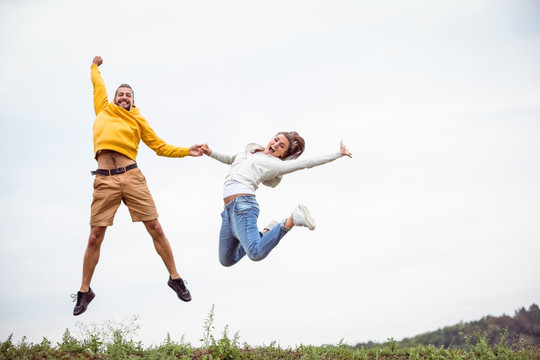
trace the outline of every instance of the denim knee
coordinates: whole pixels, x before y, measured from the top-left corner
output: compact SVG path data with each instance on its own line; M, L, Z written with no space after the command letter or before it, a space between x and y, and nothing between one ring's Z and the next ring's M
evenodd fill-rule
M236 262L230 259L226 259L221 257L219 259L221 265L225 267L229 267L235 264Z
M258 261L262 260L267 257L268 254L263 254L259 252L253 252L248 251L246 254L250 260L254 261Z

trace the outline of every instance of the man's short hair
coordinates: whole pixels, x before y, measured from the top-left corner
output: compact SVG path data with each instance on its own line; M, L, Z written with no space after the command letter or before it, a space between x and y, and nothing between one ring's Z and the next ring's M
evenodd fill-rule
M132 92L132 98L134 98L134 92L131 86L128 84L127 84L124 83L119 86L118 87L115 93L115 96L114 97L116 98L118 91L121 88L129 88Z

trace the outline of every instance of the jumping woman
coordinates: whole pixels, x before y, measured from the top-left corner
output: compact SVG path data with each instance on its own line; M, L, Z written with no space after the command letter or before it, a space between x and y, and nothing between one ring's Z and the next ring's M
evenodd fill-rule
M227 155L211 150L206 143L201 147L205 154L223 163L230 165L225 181L223 194L224 206L219 242L219 261L224 266L232 266L242 259L246 255L253 261L263 260L288 232L295 226L303 226L311 230L315 229L315 222L304 205L298 204L293 210L290 216L282 220L279 224L275 222L259 232L257 225L257 220L259 213L259 206L255 196L256 191L260 183L272 187L278 186L283 175L300 170L325 164L344 156L353 157L341 141L339 151L326 155L300 160L295 160L303 153L305 146L305 140L296 132L280 132L271 139L266 147L254 143L248 144L244 151L234 155Z

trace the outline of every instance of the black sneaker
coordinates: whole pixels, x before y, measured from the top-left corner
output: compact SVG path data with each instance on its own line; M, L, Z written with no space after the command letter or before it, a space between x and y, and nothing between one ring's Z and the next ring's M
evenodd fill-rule
M175 279L169 278L168 282L168 286L172 288L176 293L179 299L183 301L187 302L191 301L191 296L189 290L186 288L185 283L181 278Z
M90 287L88 292L84 292L78 291L77 295L73 294L72 295L73 301L75 301L75 296L76 298L76 303L75 307L73 311L73 315L77 316L85 312L90 302L94 299L95 295L95 294Z

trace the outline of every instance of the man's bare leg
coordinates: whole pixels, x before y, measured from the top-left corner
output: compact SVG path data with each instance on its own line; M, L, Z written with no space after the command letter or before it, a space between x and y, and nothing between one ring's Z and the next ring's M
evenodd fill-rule
M81 292L88 292L95 268L99 260L100 252L100 248L104 238L107 227L105 226L91 226L91 229L87 247L84 257L83 266L83 270L82 283L80 289Z
M169 242L157 218L156 220L147 221L143 222L147 230L151 236L153 240L155 248L157 252L162 259L172 279L176 279L180 277L177 271L171 247Z
M169 242L164 233L159 221L157 219L149 221L145 221L144 224L153 239L156 250L162 259L170 275L168 286L175 291L179 299L183 301L191 301L191 296L189 291L186 287L183 279L181 279L177 271L171 247Z
M90 284L95 268L99 260L100 252L100 248L104 238L107 227L105 226L91 226L91 229L86 251L84 256L83 265L83 270L82 283L79 291L76 296L76 300L77 302L73 311L73 315L77 316L85 312L90 302L94 299L95 295L93 291L91 291Z

